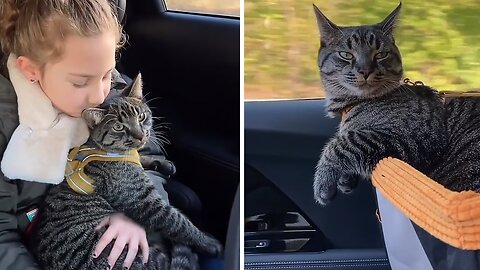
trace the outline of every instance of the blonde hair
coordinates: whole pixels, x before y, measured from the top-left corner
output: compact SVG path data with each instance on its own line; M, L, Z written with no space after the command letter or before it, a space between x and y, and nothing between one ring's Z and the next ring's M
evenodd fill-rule
M7 57L11 52L18 56L26 56L39 65L42 69L47 62L61 59L64 48L64 41L70 34L85 37L97 36L110 31L116 34L117 48L122 47L124 40L124 36L115 12L108 0L0 0L0 43L2 51Z

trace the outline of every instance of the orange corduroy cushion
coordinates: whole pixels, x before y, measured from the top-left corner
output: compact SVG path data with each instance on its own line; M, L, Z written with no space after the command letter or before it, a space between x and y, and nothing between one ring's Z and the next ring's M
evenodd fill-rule
M391 202L409 218L418 225L437 238L450 245L461 249L470 250L475 250L480 249L480 194L472 191L455 192L447 189L440 184L431 179L403 161L392 158L387 158L380 161L377 165L372 174L372 184Z

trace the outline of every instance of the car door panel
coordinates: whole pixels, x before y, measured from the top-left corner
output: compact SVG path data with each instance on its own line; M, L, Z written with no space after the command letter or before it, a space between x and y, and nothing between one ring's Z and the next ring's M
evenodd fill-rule
M265 255L251 255L246 257L245 262L245 270L279 270L302 269L306 270L315 269L337 270L344 269L367 270L380 270L389 269L388 261L385 257L385 252L378 249L365 249L359 250L339 249L337 250L329 250L324 252L314 253L273 254Z
M306 229L315 231L307 237L309 242L293 252L277 253L278 260L283 260L284 256L294 256L294 258L304 258L300 254L310 256L308 252L322 251L329 253L349 248L350 252L337 254L340 258L343 254L350 259L354 258L357 251L359 256L370 249L381 258L386 260L380 229L376 215L376 206L374 194L370 184L365 181L360 182L356 190L350 195L339 194L328 206L323 207L315 203L312 188L315 166L322 149L335 132L339 124L339 119L326 118L324 108L324 100L294 100L290 101L254 101L245 103L245 212L246 224L245 241L259 240L261 235L268 231L268 224L282 216L285 220L292 219L292 213L305 220L307 224L302 227L294 227L297 231ZM272 248L247 248L258 242L247 242L245 250L249 259L264 255L273 257L265 253L276 251ZM283 235L291 234L292 223L285 222ZM270 244L273 239L263 239ZM278 224L275 229L278 236ZM290 235L288 240L295 240ZM264 205L273 204L271 208ZM274 199L268 200L269 195Z

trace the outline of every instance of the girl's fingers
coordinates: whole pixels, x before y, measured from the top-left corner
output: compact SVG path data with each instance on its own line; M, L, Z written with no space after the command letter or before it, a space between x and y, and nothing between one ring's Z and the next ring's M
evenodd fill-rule
M148 242L146 236L141 239L140 243L139 243L143 257L143 263L146 264L148 263L149 255L149 247Z
M110 218L109 216L105 218L95 227L95 230L99 230L109 224Z
M110 264L110 269L114 266L119 257L123 251L125 247L128 242L128 239L122 238L120 238L120 237L116 239L109 256L108 258L109 266Z
M95 258L99 256L103 251L108 244L114 239L115 239L116 235L113 231L107 229L103 235L102 235L97 244L95 248L94 256Z
M136 238L134 241L132 238L128 244L128 251L126 257L124 261L123 267L129 269L138 253L139 242Z

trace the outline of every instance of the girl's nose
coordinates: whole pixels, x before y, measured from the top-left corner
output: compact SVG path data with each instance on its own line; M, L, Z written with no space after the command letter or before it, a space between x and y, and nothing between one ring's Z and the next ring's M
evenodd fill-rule
M89 104L95 105L95 106L100 104L103 103L104 100L106 96L104 89L99 87L91 91L89 96L88 99Z

